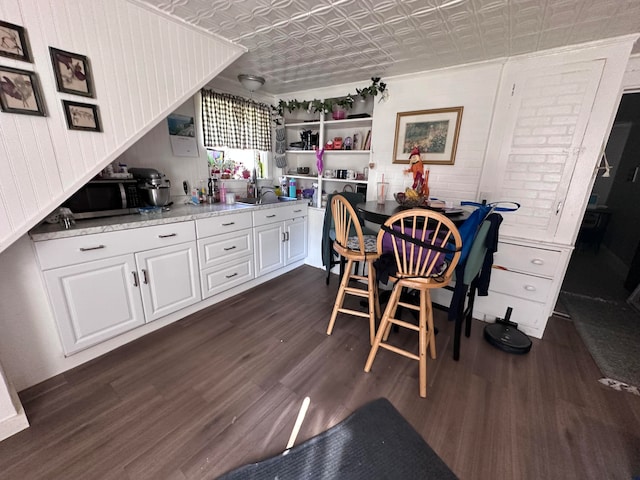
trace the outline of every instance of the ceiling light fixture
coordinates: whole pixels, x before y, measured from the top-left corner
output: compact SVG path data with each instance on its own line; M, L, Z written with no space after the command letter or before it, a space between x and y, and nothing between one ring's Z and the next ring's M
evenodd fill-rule
M259 76L247 74L239 74L238 77L239 82L248 90L252 93L258 90L263 86L265 82L264 78Z

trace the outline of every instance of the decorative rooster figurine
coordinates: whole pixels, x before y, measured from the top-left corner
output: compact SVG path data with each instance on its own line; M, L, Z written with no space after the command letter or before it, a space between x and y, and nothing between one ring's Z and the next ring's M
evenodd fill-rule
M410 154L409 161L410 165L409 169L405 170L406 173L412 173L413 177L413 183L412 188L419 194L427 198L428 198L429 194L428 180L429 172L428 168L425 173L424 165L421 159L418 147L414 147Z

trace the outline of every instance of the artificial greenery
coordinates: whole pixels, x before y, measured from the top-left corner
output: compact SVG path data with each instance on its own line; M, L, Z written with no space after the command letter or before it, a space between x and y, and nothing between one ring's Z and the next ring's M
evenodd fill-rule
M327 113L333 110L334 104L347 110L352 108L356 98L360 97L364 100L369 96L373 97L379 94L384 94L386 87L386 83L380 81L380 77L371 77L372 83L370 86L360 89L356 89L356 95L350 93L343 97L323 100L316 99L308 101L299 101L295 99L287 101L282 100L274 107L274 113L281 117L284 115L285 110L291 113L295 110L301 109L310 112L315 112Z

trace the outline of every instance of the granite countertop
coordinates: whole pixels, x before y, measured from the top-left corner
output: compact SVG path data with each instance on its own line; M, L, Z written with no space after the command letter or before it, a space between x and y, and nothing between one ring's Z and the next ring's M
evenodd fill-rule
M308 204L308 199L258 205L250 205L238 203L230 205L220 203L195 205L191 204L173 204L168 211L145 214L136 214L79 220L70 229L66 229L60 224L54 224L42 223L31 230L28 234L33 241L39 241L124 230L164 224L188 221L251 210L277 208L287 205Z

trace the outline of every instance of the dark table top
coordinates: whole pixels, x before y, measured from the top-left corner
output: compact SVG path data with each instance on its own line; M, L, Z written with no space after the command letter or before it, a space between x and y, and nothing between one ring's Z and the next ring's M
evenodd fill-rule
M378 204L377 201L370 201L357 204L356 207L363 215L366 220L373 223L382 224L391 216L407 209L402 207L395 201L387 201L383 204ZM471 212L458 208L451 208L453 209L435 210L436 212L442 213L452 220L457 225L462 224L469 216Z

